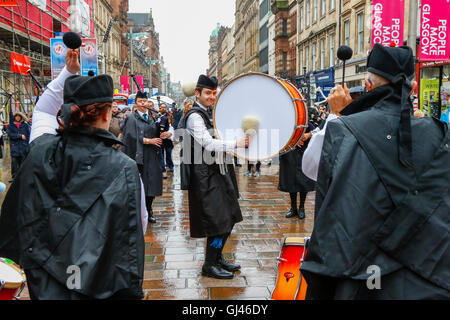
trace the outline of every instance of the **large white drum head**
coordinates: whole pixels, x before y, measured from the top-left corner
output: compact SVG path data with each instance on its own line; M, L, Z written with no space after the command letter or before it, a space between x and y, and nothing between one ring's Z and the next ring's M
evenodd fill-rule
M261 74L247 74L233 80L221 91L217 100L214 112L214 125L219 138L225 140L238 140L245 136L242 127L242 119L249 117L256 118L260 121L256 135L252 137L249 149L237 149L235 154L239 157L252 161L268 159L277 156L290 140L295 130L296 118L295 106L292 98L287 89L273 77Z
M8 283L13 284L18 284L23 282L23 278L21 274L15 269L7 264L1 261L0 262L0 281L3 281L8 284Z

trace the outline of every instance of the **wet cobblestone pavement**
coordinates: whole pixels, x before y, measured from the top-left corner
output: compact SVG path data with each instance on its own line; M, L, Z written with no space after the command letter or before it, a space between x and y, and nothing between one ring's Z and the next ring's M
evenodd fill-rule
M246 165L235 168L241 197L240 204L244 220L235 226L232 233L223 250L225 259L241 265L241 270L235 273L235 277L230 280L221 280L201 276L201 268L204 261L205 239L194 239L189 237L189 220L187 191L180 190L179 173L178 144L173 151L175 167L175 172L164 179L163 196L156 198L153 205L156 223L148 225L145 237L145 265L143 289L147 294L146 299L155 300L168 300L199 299L203 300L228 299L269 299L276 281L277 269L277 258L280 253L282 238L289 236L310 236L313 225L314 193L309 193L305 205L306 217L303 221L296 218L287 219L285 216L290 207L289 202L289 194L277 190L279 166L275 163L270 166L263 164L260 177L245 177ZM7 183L10 178L10 168L9 150L4 150L5 157L1 160L0 180ZM28 292L26 288L21 295L22 299L28 299ZM5 193L1 195L0 202L4 197Z

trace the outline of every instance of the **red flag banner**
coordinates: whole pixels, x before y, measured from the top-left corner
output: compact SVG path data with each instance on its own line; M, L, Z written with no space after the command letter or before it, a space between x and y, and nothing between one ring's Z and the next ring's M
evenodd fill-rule
M30 61L30 57L22 55L17 53L11 52L11 71L13 72L22 74L27 75L27 70L31 69Z
M5 7L16 6L18 5L17 0L0 0L0 7Z
M450 16L450 0L422 0L420 31L420 48L419 61L431 61L448 60L450 57L450 35L449 31L450 26L448 24Z
M384 46L389 46L394 43L398 46L404 45L403 44L405 0L399 0L393 1L391 0L373 0L372 39L372 48L376 42Z

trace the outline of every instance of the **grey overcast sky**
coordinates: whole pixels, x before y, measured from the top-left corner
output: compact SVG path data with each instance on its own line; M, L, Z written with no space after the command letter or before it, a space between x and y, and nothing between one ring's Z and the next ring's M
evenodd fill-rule
M152 9L156 32L159 32L160 46L160 54L164 59L165 67L171 75L171 82L181 81L182 84L189 82L196 81L199 75L205 72L209 64L208 52L209 48L209 37L218 24L230 27L234 24L235 0L129 0L129 13L148 13Z

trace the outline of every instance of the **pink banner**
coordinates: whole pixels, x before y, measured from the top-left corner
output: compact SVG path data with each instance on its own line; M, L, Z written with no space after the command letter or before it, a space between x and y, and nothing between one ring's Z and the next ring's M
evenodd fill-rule
M120 76L121 89L121 93L124 93L128 95L130 94L129 77L130 76Z
M372 40L372 48L376 42L384 46L389 46L393 43L395 43L397 47L403 45L404 31L405 0L373 0Z
M422 0L420 32L420 37L419 60L423 61L450 60L450 42L449 44L450 37L448 23L450 12L450 2L447 0Z
M139 76L135 76L136 81L139 83L140 87L141 88L137 88L136 84L134 82L133 80L134 86L134 91L135 93L139 90L143 92L144 91L143 86L143 76L141 75L137 75Z

